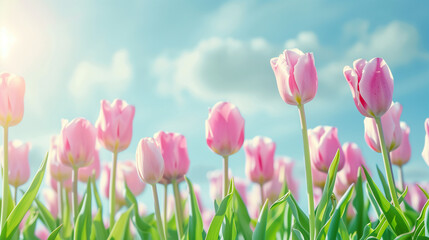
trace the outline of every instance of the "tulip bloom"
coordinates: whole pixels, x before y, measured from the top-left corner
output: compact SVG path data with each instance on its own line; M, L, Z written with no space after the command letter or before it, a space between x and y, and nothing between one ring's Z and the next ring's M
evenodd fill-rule
M135 162L131 161L127 161L125 162L121 162L119 166L120 171L121 171L127 185L131 192L136 196L140 195L144 190L145 188L145 184L140 178L137 171Z
M341 147L340 142L338 138L337 128L328 126L320 126L309 130L308 134L310 150L310 157L313 165L320 171L327 173L332 162L338 149L340 152L340 158L338 166L338 172L343 168L345 162L344 159L344 153Z
M426 130L425 141L424 148L422 152L422 156L426 163L429 165L429 118L427 118L425 122L425 132Z
M402 111L402 106L397 101L396 103L392 103L390 108L381 118L381 120L385 142L388 151L392 151L397 148L398 148L401 143L402 139L402 131L400 125L400 118ZM377 152L381 152L381 147L380 140L377 128L376 121L372 118L364 118L365 134L365 139L367 143L373 150Z
M264 195L272 202L278 199L281 192L286 183L288 188L291 192L295 199L298 199L298 182L294 179L293 174L294 161L288 157L277 157L274 164L274 175L272 179L264 185L263 190L264 188Z
M128 148L132 138L133 120L135 112L135 107L122 100L116 99L111 103L106 100L101 100L101 106L100 113L98 119L96 123L97 132L97 136L99 141L103 147L112 152L120 152Z
M272 179L274 172L274 156L276 145L270 138L257 136L251 140L245 140L244 146L246 157L246 165L245 169L247 177L252 181L256 183L263 184L268 181Z
M66 182L64 181L69 180L71 181L72 172L72 168L62 163L58 157L57 149L58 139L55 135L51 140L51 144L48 156L48 163L47 165L48 171L53 180L60 182Z
M327 173L320 171L312 164L311 163L312 179L313 185L318 188L323 189L325 185L327 177Z
M8 170L8 176L9 184L16 188L22 185L27 182L30 176L30 170L29 161L28 157L30 148L30 143L24 143L20 141L17 140L9 142L8 147L8 161L9 165ZM3 164L3 150L1 150L1 154L2 162Z
M313 99L317 91L318 83L318 79L314 61L313 53L304 53L298 49L292 49L290 50L285 50L283 54L281 54L277 57L270 60L271 66L274 72L276 78L279 94L286 103L293 105L299 105L307 103Z
M95 174L95 179L98 179L100 174L100 165L99 152L96 148L94 155L94 159L91 164L85 167L80 168L78 171L78 180L85 183L88 182L88 179L93 176L94 172Z
M23 117L24 109L24 104L25 82L22 77L9 73L2 72L4 73L0 73L0 125L7 128L8 127L14 126L21 122Z
M337 177L338 178L342 178L344 183L347 187L351 185L352 183L356 183L358 176L358 170L362 165L368 170L365 160L357 144L349 142L343 144L342 148L345 155L345 164L342 170L343 171L338 172ZM362 178L365 179L365 176L362 171Z
M160 181L163 175L164 171L164 161L160 150L156 142L153 138L146 137L141 139L138 145L136 153L136 164L138 173L141 179L145 182L152 185Z
M350 86L356 107L362 115L371 118L380 117L389 110L392 101L393 93L393 77L389 68L385 61L381 58L373 58L368 62L362 58L353 62L353 68L346 66L343 70L344 75Z
M401 167L401 166L405 164L410 160L411 156L411 147L409 139L410 129L408 125L404 122L400 122L400 126L402 133L402 139L400 144L398 148L390 152L390 156L392 164L396 165Z

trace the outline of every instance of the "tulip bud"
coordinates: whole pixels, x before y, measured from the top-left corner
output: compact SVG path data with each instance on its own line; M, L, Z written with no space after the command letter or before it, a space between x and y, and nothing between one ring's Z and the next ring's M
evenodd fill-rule
M283 190L284 184L287 184L288 189L291 191L295 199L298 199L298 183L293 177L293 172L294 162L291 158L287 157L277 157L274 164L274 175L272 179L266 183L263 187L264 191L264 195L272 202L278 199L281 192Z
M338 172L342 169L344 165L344 153L342 150L340 142L338 138L337 128L333 127L325 126L319 126L315 128L308 131L309 138L310 152L310 157L313 165L320 171L327 173L332 162L338 150L340 151L340 157L338 167Z
M4 127L9 127L14 126L21 122L23 117L24 109L24 104L25 82L22 77L9 73L2 72L4 73L0 73L0 125Z
M62 163L70 167L75 168L79 168L84 167L90 165L94 158L96 150L95 146L96 144L96 131L94 127L88 120L81 118L77 118L69 122L64 121L60 136L59 135L58 150L58 156Z
M311 163L312 179L313 185L318 188L323 189L325 185L327 177L327 173L320 171L312 164Z
M245 140L244 146L246 157L246 165L245 169L247 177L253 182L257 183L262 184L272 179L274 172L274 156L276 145L270 138L257 136L251 140Z
M24 143L20 141L17 140L9 142L8 147L8 163L9 165L8 170L8 174L9 184L15 187L15 188L20 186L27 182L30 176L30 170L29 161L28 157L30 148L30 143ZM4 152L3 154L3 147L0 151L0 156L1 162L3 165Z
M400 125L402 133L402 138L401 143L398 148L390 152L390 156L392 164L399 166L401 166L405 164L410 160L411 156L411 147L410 143L409 138L410 129L405 122L400 122Z
M212 109L209 109L209 114L208 118L205 123L206 127L206 140L208 145L212 151L222 156L227 156L231 155L235 153L240 149L243 144L244 140L244 120L236 106L228 102L219 102L214 105Z
M172 179L178 179L182 178L187 172L189 168L190 163L187 150L186 138L182 135L177 133L168 133L162 131L155 133L154 138L161 151L162 156L164 160L164 173L163 177L167 182L171 182Z
M318 79L314 61L313 53L304 53L298 49L292 49L290 50L285 50L283 54L276 58L272 58L270 62L276 78L279 93L283 100L288 104L295 105L305 104L313 99L317 91L318 83Z
M342 148L344 152L345 156L345 164L342 170L343 171L338 172L338 177L343 178L343 181L347 187L351 185L352 183L356 183L358 176L358 171L359 169L362 165L369 171L360 149L359 148L357 144L348 142L344 143ZM362 170L361 175L364 180L365 176Z
M426 130L425 141L424 148L422 152L422 156L426 163L429 165L429 118L427 118L425 122L425 132Z
M146 137L141 139L138 145L136 153L136 164L138 173L141 179L145 182L152 185L160 181L164 173L164 161L160 150L153 138Z
M343 70L344 75L350 86L356 107L362 115L371 118L380 117L389 110L392 101L393 93L393 77L387 64L382 58L373 58L368 62L362 58L353 62L353 69L347 65Z
M78 173L78 180L85 183L88 182L89 178L93 176L94 172L95 174L95 179L98 179L100 174L100 165L99 152L97 148L94 153L94 159L91 164L85 167L79 168Z
M71 180L72 172L72 168L63 164L58 157L57 148L58 140L57 136L53 136L51 140L51 144L48 156L48 163L47 165L48 171L50 175L54 181L63 182L67 180Z
M137 196L141 194L145 188L145 184L140 178L137 171L136 167L135 162L131 161L127 161L125 162L121 162L119 166L119 169L122 173L126 182L127 186L134 195Z
M398 148L401 143L402 137L402 131L400 125L400 118L402 111L402 106L397 101L396 103L392 103L390 108L381 118L382 127L384 136L385 143L388 151L392 151L397 148ZM380 142L376 123L374 119L368 117L364 119L365 133L365 139L367 143L373 150L377 152L381 152L381 146Z
M135 107L122 100L116 99L111 103L106 100L101 100L101 107L99 116L95 126L96 126L97 130L97 137L102 146L108 150L112 152L120 152L128 148L132 138L133 120L135 113Z

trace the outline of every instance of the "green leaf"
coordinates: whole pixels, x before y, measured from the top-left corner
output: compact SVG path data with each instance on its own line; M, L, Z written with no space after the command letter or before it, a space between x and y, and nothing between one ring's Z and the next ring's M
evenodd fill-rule
M339 150L337 150L337 152L329 168L328 174L327 175L327 179L323 190L323 194L316 211L316 216L315 214L316 222L316 233L320 231L329 216L329 211L328 207L329 203L329 200L333 192L336 177L337 173L338 165L340 158Z
M427 199L429 199L429 195L426 190L419 185L417 183L417 185L424 194L425 195Z
M103 208L102 206L101 197L100 199L99 193L97 188L96 183L95 175L89 179L93 180L91 181L92 185L93 192L96 202L98 208L101 209L101 213ZM102 217L102 214L101 215Z
M52 231L47 240L54 240L56 239L58 234L62 227L62 225L59 225L57 228Z
M209 240L217 240L219 236L220 229L226 213L231 207L232 194L228 194L221 202L209 227L209 228L206 239Z
M307 216L304 212L299 206L293 196L294 195L289 195L289 197L285 199L287 201L293 216L294 216L296 223L294 227L295 228L299 230L305 236L309 236L309 220Z
M202 219L197 200L194 193L193 186L190 180L185 176L186 181L188 185L190 199L191 207L191 215L189 218L187 235L190 240L202 240L202 236L203 232L204 232Z
M270 213L273 215L269 219L266 232L266 239L275 239L277 234L281 228L284 223L285 210L286 206L286 199L292 194L289 192L283 196L273 203L273 204L270 208Z
M87 185L87 189L82 202L82 206L76 220L74 232L74 240L86 239L90 239L92 227L92 198L91 183L91 179L89 179Z
M104 225L104 223L102 217L102 210L99 208L95 217L93 220L93 224L95 232L95 239L107 239L108 235L107 231Z
M425 218L425 235L428 236L429 236L429 211L426 211Z
M363 184L361 173L361 167L358 172L358 177L355 186L355 196L352 203L356 211L356 214L352 221L350 225L350 232L356 232L357 238L360 239L363 233L364 228L365 226L369 221L368 216L368 212L366 212L364 201Z
M333 239L337 236L339 227L342 220L342 217L346 211L348 206L348 204L351 198L353 193L354 187L352 184L347 191L341 199L336 208L330 222L328 232L328 239Z
M389 187L385 178L383 174L379 168L378 169L378 165L375 167L377 168L377 172L383 187L384 192L388 201L391 202L392 200L392 198Z
M35 197L35 201L38 209L40 213L41 220L50 231L54 231L57 228L56 223L54 218L48 209L36 198Z
M264 239L265 239L265 235L267 223L268 211L268 199L267 199L264 204L260 212L257 224L255 228L255 230L252 237L253 240Z
M123 213L114 225L110 234L108 238L108 239L117 240L124 239L127 228L128 230L129 224L130 215L133 210L134 206L131 206L127 211Z
M400 209L398 209L392 205L390 203L383 195L374 182L365 168L363 167L367 180L367 185L370 191L369 191L376 201L377 204L385 216L387 221L392 229L396 234L396 235L400 235L404 233L409 232L410 228L408 223L405 217Z
M19 224L31 206L32 203L36 196L44 177L46 166L48 154L46 154L45 158L42 163L31 184L28 190L23 196L17 205L12 211L9 215L3 228L1 232L0 239L7 239L7 240L11 239L18 228Z
M253 233L250 227L250 225L251 219L247 210L247 208L241 197L234 184L233 195L233 203L235 222L239 233L243 234L244 239L251 239Z
M24 227L23 232L24 239L36 239L35 232L37 220L39 216L39 213L32 208L29 210L30 212L26 222L25 223Z

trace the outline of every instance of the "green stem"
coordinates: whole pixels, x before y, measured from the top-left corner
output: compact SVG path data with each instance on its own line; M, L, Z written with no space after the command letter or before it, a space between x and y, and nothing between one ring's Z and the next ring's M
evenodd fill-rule
M73 168L72 182L73 186L73 213L74 219L73 217L75 224L77 219L78 213L78 207L79 209L78 200L78 168L74 167Z
M115 196L116 178L117 162L117 158L118 154L117 151L114 151L113 154L113 160L111 172L110 181L110 190L109 194L110 204L110 226L109 224L110 229L114 226L115 220Z
M7 217L7 213L8 199L7 195L9 190L8 179L8 127L4 127L4 148L3 169L3 181L2 196L1 217L0 221L1 225L0 233L6 221Z
M401 191L404 191L405 190L404 181L403 166L401 165L400 167L399 165L398 174L401 188Z
M310 156L309 144L308 139L307 125L306 120L304 106L303 104L298 105L298 106L301 123L303 142L304 146L305 164L306 174L307 192L308 196L309 214L310 240L316 239L315 238L315 223L314 202L313 189Z
M229 186L229 182L228 169L229 171L228 164L228 156L224 156L224 172L223 187L224 185L223 192L223 197L227 197L226 196L228 193Z
M263 182L259 183L260 189L261 205L262 203L261 207L262 209L263 204L265 201L263 189L263 183L261 183Z
M152 185L154 200L155 210L157 223L158 225L158 231L161 240L165 240L166 238L163 232L163 223L162 225L160 210L158 196L157 191L156 184L154 184Z
M167 213L168 203L167 205L168 201L168 185L166 182L164 185L164 208L163 217L164 229L164 233L166 237L167 235Z
M389 188L392 196L393 202L395 207L399 208L400 206L398 201L394 183L393 176L391 168L391 164L389 158L388 153L385 142L384 135L382 128L381 118L377 117L378 118L374 118L376 122L382 152L384 164L388 182Z
M14 200L15 206L17 203L17 197L18 191L18 187L15 187L14 196Z
M64 206L63 199L63 185L62 181L59 181L58 184L57 196L58 198L58 217L60 221L61 222L62 222L63 214L63 204Z
M175 201L176 218L176 222L178 233L179 239L181 239L183 235L183 212L182 210L181 199L178 184L175 178L174 180L173 178L172 182L174 195Z

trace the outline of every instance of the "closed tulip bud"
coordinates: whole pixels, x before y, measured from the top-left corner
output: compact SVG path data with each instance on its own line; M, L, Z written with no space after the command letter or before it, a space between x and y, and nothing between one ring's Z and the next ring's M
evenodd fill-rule
M156 142L153 138L146 137L141 139L138 145L136 153L136 164L138 173L141 179L145 182L152 185L155 184L161 180L164 173L164 161L160 150Z
M389 68L385 61L381 58L373 58L368 62L362 58L353 62L353 68L346 66L343 70L344 75L350 86L356 107L362 115L371 118L380 117L389 110L392 101L393 93L393 77Z
M352 183L356 183L358 176L358 171L359 169L362 165L369 171L360 149L359 148L357 144L348 142L344 143L342 148L345 154L345 164L343 168L337 175L338 177L343 179L343 181L347 187L351 185ZM364 180L365 178L365 174L364 176L362 169L361 175Z
M94 159L91 164L85 167L80 168L78 171L78 180L81 182L88 182L89 178L93 176L95 173L95 179L98 179L100 174L100 164L99 153L98 149L96 149L94 155Z
M340 142L338 138L337 128L328 126L319 126L315 128L308 131L309 139L310 153L310 157L313 165L320 171L327 173L332 162L338 150L340 151L340 157L338 167L339 172L343 167L345 162L344 159L344 153L342 150Z
M187 172L189 168L190 161L188 155L187 148L186 139L183 135L176 133L168 133L162 131L155 133L154 138L161 151L162 156L164 160L164 172L163 179L170 183L172 179L178 179L182 178Z
M131 192L136 196L140 195L144 190L145 188L145 184L140 178L137 171L135 162L131 161L127 161L125 162L121 162L119 166L119 170L121 171L123 175L127 185Z
M247 177L253 182L257 183L262 184L272 179L274 172L274 156L276 145L270 138L257 136L251 140L246 140L244 144L245 153L246 157L246 164L245 169Z
M110 105L110 101L102 100L101 105L100 113L98 119L96 123L98 141L100 142L103 147L112 152L120 152L128 148L132 138L133 120L135 112L135 107L122 100L116 99Z
M408 188L408 192L406 196L405 197L406 202L412 207L416 210L420 212L425 204L427 200L426 196L425 195L419 187L418 185L420 185L425 191L429 191L429 185L426 183L422 183L416 184L418 183L415 183L411 184L407 184Z
M396 103L392 103L390 108L381 118L382 127L384 136L385 143L388 151L392 151L399 147L401 143L402 139L402 131L400 125L400 118L402 111L402 106L397 101ZM381 146L380 142L377 128L375 120L372 118L364 118L365 134L365 139L367 143L373 150L377 152L381 152Z
M276 78L279 94L286 103L293 105L297 105L304 104L312 100L316 94L318 85L318 79L313 54L311 53L304 53L298 49L293 49L289 50L285 50L283 54L276 58L272 58L270 62Z
M30 143L24 143L20 141L17 140L9 142L8 147L8 174L9 184L15 187L19 187L20 186L27 182L30 176L30 170L29 161L28 157L30 148ZM0 155L1 163L3 163L3 156L4 158L3 148L1 148Z
M325 185L327 177L327 173L320 171L312 164L311 163L312 179L313 185L318 188L323 189Z
M63 182L67 180L71 180L72 172L72 168L63 164L58 157L57 150L57 141L58 139L55 135L51 140L51 144L48 156L48 163L47 165L48 171L50 175L54 181Z
M287 157L276 157L274 165L274 175L272 179L263 186L264 191L264 195L272 202L278 199L280 194L282 191L285 184L287 184L288 189L291 191L295 199L298 199L298 183L293 177L293 172L294 162L291 158Z
M426 130L425 141L424 148L422 152L422 156L426 163L429 165L429 118L427 118L425 122L425 132Z
M24 109L24 104L25 82L22 77L9 73L2 72L4 73L0 73L0 125L4 127L9 127L14 126L21 122L23 117Z
M229 156L235 153L240 149L243 144L244 140L244 120L236 106L228 102L219 102L214 105L212 109L209 109L209 114L208 118L205 123L206 127L206 140L208 145L212 151L222 156Z
M400 122L400 125L402 133L402 139L400 144L398 148L390 152L390 156L392 164L399 166L401 166L405 164L410 160L411 156L411 147L409 139L410 129L405 122Z
M59 137L58 148L58 156L62 163L73 168L79 168L87 166L91 164L95 157L94 157L96 150L95 146L96 144L96 130L92 124L88 120L81 118L77 118L69 122L63 122L63 126Z

